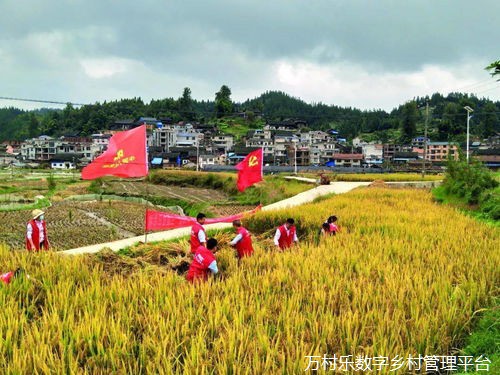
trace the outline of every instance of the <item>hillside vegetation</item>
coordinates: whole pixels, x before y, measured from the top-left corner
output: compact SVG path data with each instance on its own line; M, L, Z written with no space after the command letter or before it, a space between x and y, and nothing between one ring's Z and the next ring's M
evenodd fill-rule
M429 97L417 98L401 105L389 112L378 109L368 111L319 103L308 103L282 92L270 91L241 103L233 103L230 98L230 90L224 98L223 112L217 105L217 101L199 101L191 98L191 91L187 87L182 97L152 100L147 104L140 98L131 98L88 105L77 108L68 105L62 110L47 109L34 111L24 111L14 108L0 108L0 141L9 140L21 140L43 134L54 136L69 134L89 135L98 131L106 130L117 120L151 117L169 119L173 122L184 121L196 121L217 125L221 131L235 135L239 140L249 129L262 127L266 121L301 120L307 124L306 129L337 129L341 136L350 139L359 136L368 141L397 142L406 142L416 135L423 135L425 119L425 101L429 101L429 137L434 141L465 141L466 125L466 113L463 106L471 106L475 112L470 131L472 137L485 138L496 134L500 128L498 116L500 109L500 103L459 93L452 93L446 96L436 93Z

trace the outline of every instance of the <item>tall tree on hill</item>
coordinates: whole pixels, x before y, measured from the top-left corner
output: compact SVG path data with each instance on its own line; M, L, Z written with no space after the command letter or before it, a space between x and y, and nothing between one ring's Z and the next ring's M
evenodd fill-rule
M220 118L224 116L232 113L233 108L233 104L230 97L231 95L231 91L229 87L224 84L219 91L215 95L215 106L217 118Z
M402 118L401 119L401 141L406 143L411 141L416 134L416 126L418 115L417 106L415 101L410 101L403 105L401 113Z
M40 126L39 122L37 118L33 112L31 112L30 115L29 121L28 136L31 138L33 138L37 136L39 132L39 126Z
M457 119L458 111L457 104L449 102L444 107L443 111L442 118L438 126L438 135L439 141L448 141L453 139L454 132L457 128L456 119Z
M195 115L193 105L193 100L191 96L191 90L189 87L185 87L183 91L183 95L178 100L178 104L179 108L180 116L188 120L193 120L195 119Z
M500 123L497 114L497 108L495 104L491 102L487 102L484 106L479 112L480 124L478 128L474 133L479 134L482 138L486 138L496 134L494 133L500 129Z

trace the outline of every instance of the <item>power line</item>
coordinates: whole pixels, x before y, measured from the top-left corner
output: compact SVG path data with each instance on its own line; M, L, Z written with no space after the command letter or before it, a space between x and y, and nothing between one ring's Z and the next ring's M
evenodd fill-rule
M69 102L65 102L46 100L33 99L21 98L17 98L0 96L0 99L3 100L21 101L30 102L44 103L53 104L69 105L76 106L83 106L88 105L90 104L75 103Z
M483 93L489 91L496 90L494 89L499 89L500 87L500 85L495 85L497 86L493 87L483 90L479 92L478 93L478 94Z
M490 77L488 79L464 86L458 88L454 91L471 91L473 88L476 89L481 86L486 85L492 82ZM476 86L478 87L473 87Z

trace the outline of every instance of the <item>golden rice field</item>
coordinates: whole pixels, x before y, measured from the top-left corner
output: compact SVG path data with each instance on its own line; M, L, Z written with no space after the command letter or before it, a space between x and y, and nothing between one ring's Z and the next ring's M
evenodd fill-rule
M224 246L218 256L224 276L198 286L188 285L182 276L151 263L125 273L107 274L96 257L65 257L56 253L32 254L0 250L1 267L6 270L19 266L26 268L35 281L20 279L7 286L0 285L0 373L235 374L302 374L308 365L305 355L362 355L371 356L446 355L457 351L473 320L474 312L490 305L499 291L500 268L499 231L462 215L457 211L433 203L429 192L398 189L361 189L312 204L279 212L260 212L246 222L254 232L271 236L272 228L289 216L296 218L301 242L299 247L284 253L276 253L267 241L259 241L254 257L244 260L239 267L230 249ZM315 234L322 221L330 214L338 215L341 233L316 245ZM390 373L406 374L405 368Z

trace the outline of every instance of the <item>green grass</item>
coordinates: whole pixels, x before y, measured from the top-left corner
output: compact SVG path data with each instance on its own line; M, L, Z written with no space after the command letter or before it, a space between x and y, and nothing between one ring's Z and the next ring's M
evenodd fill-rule
M250 122L240 118L236 119L229 118L227 119L221 119L216 122L218 128L221 132L225 134L232 135L238 140L247 135L248 130L262 128L265 124L265 120L257 120Z
M248 205L261 204L268 204L285 199L312 188L310 184L294 180L285 180L281 177L277 176L264 176L264 181L247 189L242 193L237 190L236 185L237 175L229 173L174 171L163 171L153 172L149 177L149 181L159 184L196 187L200 187L224 191L229 197L231 201L241 204Z
M489 225L500 226L500 221L492 218L489 213L482 211L479 206L472 206L468 204L465 198L461 198L454 195L448 194L443 186L440 186L433 189L432 192L435 200L440 203L452 206L458 209L463 213L468 216L472 217L477 220L485 223ZM500 193L500 188L496 188L495 190L497 194Z
M500 373L500 307L498 303L500 301L497 299L494 307L490 309L485 309L479 313L478 319L471 334L466 339L466 345L459 355L472 356L476 359L482 355L491 361L489 373L496 374ZM462 374L467 374L476 373L478 374L486 372L483 371L479 372L475 372L459 373Z

